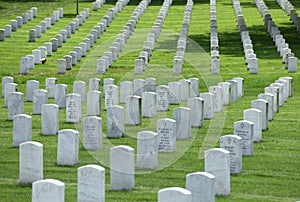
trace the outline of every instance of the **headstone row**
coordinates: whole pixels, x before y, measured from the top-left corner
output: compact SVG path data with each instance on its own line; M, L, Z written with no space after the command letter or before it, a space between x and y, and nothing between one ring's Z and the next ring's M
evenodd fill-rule
M182 70L182 66L184 62L184 56L186 48L186 42L187 40L190 23L191 14L193 6L193 2L192 0L188 0L186 6L184 14L184 18L182 23L182 27L180 32L180 36L178 40L177 39L176 55L173 60L173 73L176 74L181 74Z
M266 5L263 0L254 0L259 11L263 17L264 23L266 28L274 43L277 48L277 50L282 58L283 63L285 63L285 66L288 70L288 72L297 72L298 62L298 58L294 56L294 54L289 47L289 45L286 41L284 37L281 33L279 29L276 25L272 18L267 6Z
M59 47L62 47L62 44L66 42L68 37L69 39L72 33L75 34L75 29L79 27L79 16L81 16L81 19L85 21L89 16L89 9L85 8L73 21L78 22L78 23L72 22L67 26L66 26L64 30L60 30L60 34L56 34L55 38L50 39L50 42L45 42L43 47L42 45L37 49L32 50L32 54L24 57L21 57L20 62L20 74L28 74L30 69L33 69L35 65L44 64L48 60L47 57L52 55L52 53L57 51ZM51 28L51 18L44 18L46 19L40 23L43 25L39 25L41 28L40 32L46 32L46 28L47 29ZM71 69L73 62L77 62L77 57L72 61L72 56L68 55L64 57L66 65L66 69ZM53 13L56 13L52 16L55 20L63 17L63 8L57 8L59 9ZM32 37L32 41L35 41L36 35L36 30L30 30L29 33L31 39ZM64 61L58 61L59 66L64 65ZM74 25L74 32L72 32L72 25Z
M298 32L300 33L300 19L297 12L296 11L296 10L292 4L289 0L277 0L277 2L281 7L289 16Z
M92 3L92 11L98 11L98 9L100 9L105 2L106 4L106 1L104 0L97 0L93 2Z
M220 72L220 65L219 46L218 34L217 23L216 2L215 0L211 0L210 3L210 38L211 50L210 55L211 53L211 59L210 63L211 67L211 73L214 74L219 74Z
M35 42L36 40L36 38L41 38L43 32L44 33L45 33L47 29L51 28L51 25L54 25L57 21L58 23L59 19L63 17L63 8L59 8L55 11L53 11L53 13L48 17L50 18L45 18L43 22L42 20L39 25L37 25L32 29L29 30L29 42Z
M24 24L28 24L28 21L31 21L32 19L37 17L38 13L37 12L37 8L35 7L33 7L25 13L22 13L22 16L18 16L17 15L16 20L11 20L9 25L5 25L4 28L5 29L0 29L0 41L4 41L6 37L11 37L13 32L17 31L18 28L22 28L23 23Z
M159 36L166 16L172 3L172 0L164 0L164 2L159 12L156 20L145 42L141 52L140 53L137 59L135 60L134 65L134 70L135 74L142 74L145 70L147 65L150 60L151 55L152 57L152 52L154 49L155 43L157 40Z
M246 61L247 66L248 64L248 69L251 74L255 74L258 73L258 60L255 53L254 52L252 41L249 34L248 29L246 25L244 17L242 13L242 8L241 8L239 0L232 0L232 2L234 9L239 30L241 38L243 45L244 52Z
M102 74L111 66L114 61L116 61L119 56L119 55L128 39L134 30L139 20L141 15L143 15L144 12L148 6L151 1L149 0L144 0L139 3L139 4L135 9L132 14L130 18L126 24L120 32L115 40L112 44L108 51L104 53L104 55L97 60L97 71L96 69L97 74Z

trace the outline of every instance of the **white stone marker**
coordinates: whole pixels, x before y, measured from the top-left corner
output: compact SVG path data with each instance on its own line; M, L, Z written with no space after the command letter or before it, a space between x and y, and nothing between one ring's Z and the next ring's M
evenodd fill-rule
M225 106L230 104L231 100L231 83L227 82L219 82L218 85L222 87L223 91L222 93L223 95L223 105Z
M123 145L118 145L120 146L115 146L110 149L110 189L113 190L130 190L134 189L134 149L131 147Z
M168 188L160 189L158 192L158 202L191 202L192 200L192 193L188 190L183 188L177 187L172 187Z
M41 62L41 51L37 49L36 50L32 50L32 55L34 55L34 64L40 64Z
M101 116L101 92L96 90L90 90L88 91L87 102L87 116Z
M271 87L275 87L279 88L278 95L278 105L279 107L283 106L284 101L284 97L283 90L284 86L283 88L284 85L280 83L274 83L269 86Z
M210 86L209 88L209 92L213 94L214 94L214 112L221 112L223 108L223 90L221 86Z
M176 139L189 139L191 135L191 126L190 119L191 109L190 109L186 107L177 107L179 108L174 108L173 113L173 118L176 122L176 127L177 125L176 132Z
M132 89L132 82L130 81L124 81L120 82L120 103L125 103L128 96L131 96L133 94Z
M85 201L94 202L104 202L105 200L105 168L102 167L97 165L89 164L91 165L82 166L78 168L78 176L77 201L80 202L87 202Z
M238 174L242 172L242 146L241 144L242 138L236 135L226 135L220 137L220 148L222 148L230 152L230 173L233 174Z
M257 100L252 100L251 103L251 107L257 109L261 110L262 114L262 130L267 130L268 128L268 102L266 100L262 99L255 99Z
M272 121L274 118L274 98L273 94L265 93L261 94L259 94L258 97L258 99L262 99L267 101L268 103L268 121Z
M42 130L41 134L44 135L55 135L58 133L59 127L59 109L58 105L54 104L43 104L41 108L41 114Z
M145 81L145 92L154 92L155 94L156 90L156 79L154 78L146 78Z
M54 98L54 91L57 79L55 78L46 78L46 89L48 92L48 98Z
M57 164L60 165L64 165L73 166L77 164L78 163L79 145L79 132L75 130L71 129L65 129L58 131L58 138L57 157Z
M181 84L178 82L170 82L168 83L169 91L169 104L180 104L180 97L181 91L181 86L180 88Z
M60 109L61 108L66 108L66 96L68 92L68 86L65 84L57 84L55 85L54 96L54 103L58 105Z
M237 97L240 98L244 96L244 78L240 77L235 77L237 78L233 78L232 80L237 81Z
M7 107L7 98L8 94L13 93L11 92L16 92L17 90L18 84L14 83L7 83L5 84L4 93L4 106Z
M60 74L65 74L66 72L66 59L57 59L57 73Z
M279 105L278 107L279 97L279 88L277 87L265 87L265 90L264 88L265 93L267 93L273 95L273 108L274 114L278 112L278 109Z
M134 79L133 84L133 94L141 97L143 92L145 91L145 80L143 79Z
M34 90L38 90L39 88L39 81L35 80L28 80L26 83L26 101L31 102L33 101L33 94Z
M214 94L210 93L200 93L200 99L201 97L204 101L204 107L203 118L206 119L212 119L214 116Z
M262 114L261 110L257 109L247 109L243 111L244 115L244 120L246 120L252 122L254 124L253 129L253 141L256 142L260 142L262 139Z
M179 79L179 83L182 85L180 85L181 89L180 92L181 90L180 99L182 101L187 101L187 100L190 96L190 81L186 79L181 79L180 81Z
M100 79L98 78L90 78L89 81L89 90L93 90L100 91Z
M109 107L114 105L118 105L119 103L119 87L117 85L109 84L104 87L105 99L105 109L107 109Z
M289 96L290 97L294 96L293 95L293 78L291 77L282 77L278 79L280 80L284 80L288 82L289 90L288 88Z
M158 136L156 132L150 131L142 131L137 133L137 169L144 170L153 170L157 169L158 165Z
M28 68L30 69L34 69L34 61L35 63L34 55L30 54L28 55L26 55L26 56L28 60Z
M157 113L156 104L156 93L152 92L144 92L142 95L142 107L141 105L142 111L142 117L152 118L156 117Z
M5 97L5 85L9 83L13 83L14 82L14 78L9 76L5 76L3 77L2 78L2 84L1 82L2 86L2 97ZM16 83L15 85L17 85Z
M41 143L32 141L27 141L20 144L19 159L20 164L19 168L20 180L20 184L22 185L26 185L34 183L35 181L42 180L43 178L43 146Z
M298 60L298 58L296 57L288 57L288 72L293 72L291 73L297 72Z
M30 29L28 33L29 35L29 40L27 41L31 42L35 42L36 40L36 34L37 36L36 31L35 29Z
M28 74L29 72L29 61L27 57L21 57L20 60L20 74Z
M156 90L157 96L156 94L157 102L156 100L157 106L157 111L168 111L169 109L169 87L165 85L159 85L161 86L157 86Z
M188 108L192 109L191 110L190 115L191 126L194 127L202 127L203 125L203 118L204 104L204 100L202 98L196 97L191 97L193 98L188 98Z
M79 123L81 120L81 99L79 94L71 93L66 95L66 122L71 123Z
M7 98L8 116L8 120L13 120L13 117L16 115L25 113L24 112L24 97L23 93L19 92L11 92L13 93L9 93L6 98ZM7 83L6 85L8 85Z
M33 95L33 114L41 114L41 108L43 104L48 104L48 91L46 90L40 89L36 89L38 90L34 90Z
M286 102L287 102L287 100L289 96L289 86L288 81L284 80L281 80L279 79L274 82L277 83L283 84L283 101Z
M221 195L226 196L230 194L230 158L229 156L230 152L224 149L218 148L213 148L215 149L206 150L205 153L205 172L210 173L215 176L215 187L214 185L216 195Z
M73 84L73 93L75 93L81 95L81 102L86 102L86 82L82 81L75 81Z
M31 141L32 135L32 117L28 115L24 114L18 114L13 117L13 146L15 147L19 147L20 144L24 142Z
M190 97L198 97L199 95L199 79L197 78L190 78L188 79L190 83L190 94L189 92Z
M157 125L158 143L158 151L161 152L175 152L176 148L176 121L172 119L166 118L162 118L164 119L160 119L157 121Z
M141 106L141 97L133 95L134 96L127 97L126 106L126 124L129 125L137 125L141 124L141 110L140 112Z
M124 119L124 107L116 105L113 105L107 108L107 122L106 120L107 128L107 137L110 138L122 138L124 135L125 122Z
M83 120L83 145L86 150L97 150L102 148L102 119L99 117L93 116L89 116L91 117L85 117Z
M253 137L254 123L246 120L243 120L241 121L234 122L234 135L236 135L242 138L241 142L242 150L242 155L245 156L252 156L254 151Z
M40 180L33 183L32 190L32 202L42 202L40 201L47 202L64 202L64 196L65 184L62 182L58 180L52 179L47 179L43 180Z
M191 202L214 202L215 200L215 194L214 190L215 180L215 176L209 173L205 172L195 172L186 175L186 189L190 191L192 194L192 198Z
M257 74L258 72L258 59L256 58L250 58L248 62L248 68L250 73L253 74Z

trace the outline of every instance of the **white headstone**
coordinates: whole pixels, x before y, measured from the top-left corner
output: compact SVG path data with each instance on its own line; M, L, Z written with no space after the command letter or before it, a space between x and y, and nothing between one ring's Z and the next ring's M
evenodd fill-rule
M81 102L86 102L86 82L82 81L74 81L73 86L73 93L75 93L81 95Z
M189 79L190 85L190 97L198 97L199 95L199 79L197 78L191 78Z
M222 87L223 91L222 93L223 95L223 105L225 105L225 106L230 104L231 98L231 84L228 82L221 82L217 84Z
M14 78L9 76L5 76L3 77L2 78L2 84L1 82L2 86L2 97L5 97L5 85L8 83L13 83L14 82Z
M172 187L168 188L160 189L158 192L158 202L191 202L192 200L192 193L188 190L183 188L177 187Z
M34 64L40 64L41 62L41 51L37 49L36 50L32 50L32 55L34 55Z
M141 105L142 111L142 117L152 118L156 117L157 112L156 99L156 93L152 92L144 92L142 95L142 107Z
M41 113L42 131L41 135L55 135L58 133L59 127L59 109L58 105L54 104L43 104L41 108Z
M94 202L104 202L105 200L105 168L102 167L98 165L89 164L91 165L82 166L78 168L78 176L77 201L80 202L87 202L85 201Z
M16 115L25 113L24 112L24 97L23 93L19 92L11 92L13 93L9 93L6 97L7 101L8 113L8 120L13 120L13 117ZM8 85L7 83L6 85Z
M43 180L40 180L33 183L32 188L32 202L42 202L40 201L47 202L64 202L64 196L65 184L62 182L58 180L52 179L47 179Z
M170 82L168 83L169 91L169 104L180 104L180 97L181 91L181 86L180 88L181 84L178 82Z
M176 148L176 121L172 119L166 118L162 118L164 119L160 119L157 121L157 125L158 143L158 151L161 152L175 152Z
M65 84L57 84L55 85L54 96L54 103L60 107L58 108L66 108L66 96L68 92L68 86Z
M47 90L39 89L38 90L34 90L33 95L33 114L41 114L41 108L43 104L48 104L48 92Z
M241 146L242 139L240 136L234 135L226 135L220 137L220 148L222 148L230 152L230 173L233 174L238 174L242 172L242 144Z
M221 112L223 108L223 90L221 86L210 86L209 88L209 92L213 94L214 94L214 112Z
M239 98L244 96L244 78L240 77L235 77L237 78L233 78L232 80L237 81L237 97Z
M90 90L88 91L87 100L87 116L100 116L101 114L101 92L96 90Z
M200 93L200 99L201 97L204 101L204 105L203 118L206 119L212 119L214 115L214 94L210 93Z
M28 74L29 72L29 61L27 57L21 57L20 60L20 74Z
M107 108L107 117L106 115L107 121L106 120L107 130L107 137L112 138L122 138L124 135L124 122L125 124L124 117L124 108L121 106L115 105L113 105Z
M32 135L32 117L28 115L24 114L18 114L13 117L13 146L15 147L19 147L20 144L24 142L31 141Z
M186 79L181 79L180 81L179 79L179 83L182 85L180 85L181 89L180 100L184 101L188 101L187 100L190 96L190 81Z
M297 57L289 57L288 60L288 72L297 72L298 61Z
M57 79L55 78L46 78L46 89L48 92L48 98L54 98L54 91Z
M156 94L157 102L156 100L157 106L157 111L168 111L169 109L169 87L164 85L160 85L156 87L156 92L157 96Z
M215 180L215 176L209 173L205 172L194 172L196 173L191 173L186 175L186 189L190 191L192 194L192 198L191 202L214 202L215 200L215 194L214 190Z
M133 94L141 97L143 92L145 91L145 80L143 79L135 79L133 82Z
M279 111L278 110L279 105L278 107L279 97L279 88L277 87L265 87L265 93L267 93L273 95L273 108L274 114Z
M58 133L58 138L57 157L57 164L60 165L64 165L73 166L77 164L78 163L79 145L79 132L75 130L71 129L63 129L65 130L60 130Z
M279 107L283 106L284 100L284 96L283 91L284 87L283 87L284 85L280 83L274 83L269 86L271 87L275 87L279 88L278 95L278 101L277 103Z
M125 103L128 96L131 96L133 92L132 91L132 82L130 81L124 81L120 82L120 103Z
M66 72L66 59L57 59L57 73L60 74L65 74Z
M260 142L262 139L262 114L261 110L257 109L247 109L243 111L244 115L244 120L246 120L252 122L254 124L253 127L253 141L256 142Z
M28 141L20 144L20 148L19 155L20 155L19 160L20 164L19 168L20 178L20 184L23 185L31 184L35 182L35 181L42 180L43 178L43 146L41 143L32 141Z
M89 116L91 117L85 117L83 120L83 145L86 150L97 150L102 148L102 119L99 117L93 116Z
M106 109L111 106L114 105L118 105L119 103L119 87L115 85L111 84L107 85L106 85L104 89L105 90L104 94L105 92L105 109Z
M153 170L157 169L158 165L158 136L156 132L150 131L142 131L137 133L137 168L143 170Z
M154 78L146 78L145 81L145 86L144 91L147 92L154 92L155 94L156 90L156 79Z
M79 94L71 93L66 95L66 122L71 123L79 123L81 120L81 99Z
M245 156L249 156L253 155L254 146L253 144L253 140L254 126L253 122L247 121L248 120L244 120L240 121L234 122L234 135L236 135L242 138L241 142L242 148L242 155Z
M273 120L274 116L274 98L273 94L265 93L261 94L259 94L258 97L258 99L262 99L267 101L268 103L268 121L269 121Z
M206 150L205 153L205 172L209 173L215 176L215 187L214 185L216 195L221 195L226 196L230 194L230 152L224 149L218 148L213 148L215 149Z
M191 109L190 109L186 107L177 107L179 108L174 108L173 113L173 118L176 122L176 127L177 125L176 132L176 139L189 139L191 135L191 123L190 119L191 115Z
M260 99L255 99L257 100L252 100L251 103L251 107L257 109L261 110L262 114L262 130L267 130L268 128L268 102L266 100Z
M117 146L115 146L110 149L110 189L113 190L130 190L134 189L134 150L132 147L121 145Z
M90 78L89 81L89 90L93 90L100 91L100 79L98 78Z
M7 97L9 93L16 92L17 90L17 88L18 84L14 83L6 83L4 89L4 106L7 107Z
M141 97L133 95L134 96L127 97L126 106L126 124L129 125L137 125L141 124Z
M28 80L26 83L26 101L31 102L33 101L33 94L34 90L38 90L39 88L39 81L35 80Z
M188 108L192 109L191 110L190 115L191 126L194 127L202 127L203 123L203 118L204 104L204 100L202 98L196 97L191 97L193 98L188 98Z

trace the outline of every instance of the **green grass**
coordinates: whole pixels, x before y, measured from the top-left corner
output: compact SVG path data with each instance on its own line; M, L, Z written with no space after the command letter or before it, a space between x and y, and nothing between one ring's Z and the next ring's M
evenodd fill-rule
M35 5L38 9L38 17L13 33L11 38L6 38L5 42L0 42L0 76L13 76L18 86L18 90L25 93L26 81L32 79L40 81L40 87L45 89L45 78L56 77L59 83L67 84L71 93L74 80L87 80L92 77L105 78L114 78L117 84L123 80L131 80L138 78L157 77L157 84L166 84L170 81L177 81L182 78L198 77L200 81L200 92L207 92L208 86L215 85L220 81L240 76L245 79L245 96L228 106L211 121L205 120L203 128L193 129L193 137L188 141L178 141L178 151L173 155L160 155L160 166L166 166L154 172L136 174L134 191L109 191L109 183L108 150L111 145L126 144L136 149L136 132L142 130L155 129L155 120L143 119L141 127L126 127L126 134L124 139L109 139L103 138L104 150L89 152L84 149L80 142L79 163L73 167L56 166L57 136L41 136L41 121L39 115L32 115L32 103L25 102L25 113L31 115L33 119L32 139L44 144L44 178L54 178L66 183L65 197L66 201L77 201L77 167L89 164L97 164L106 167L106 201L157 201L157 191L162 188L173 186L185 187L185 176L189 173L204 170L203 150L219 146L218 136L233 133L233 122L243 119L243 110L250 107L250 101L257 98L258 94L263 93L264 88L282 76L293 76L293 95L284 105L269 124L269 130L263 132L263 141L254 145L254 156L243 158L243 173L231 176L231 192L229 197L216 197L216 201L258 201L293 201L300 200L299 169L300 142L299 138L300 122L299 116L300 90L299 73L288 73L281 61L280 56L267 33L260 15L253 1L245 0L240 1L243 12L259 62L259 73L251 76L246 68L244 56L231 1L217 0L217 13L221 66L221 76L212 76L209 72L209 57L206 53L210 50L209 5L209 0L195 0L194 4L183 72L180 76L172 76L172 62L181 25L186 1L174 0L167 16L148 67L144 74L137 76L133 74L133 65L156 18L163 1L153 1L140 19L134 32L128 40L120 57L104 75L96 75L96 60L105 52L130 17L139 1L132 1L117 15L105 33L94 46L85 58L64 75L57 75L56 60L63 57L77 45L103 17L109 8L113 7L115 1L110 0L96 12L91 10L92 1L79 1L79 11L86 7L90 8L91 16L61 48L51 56L45 65L38 65L26 75L19 75L19 63L21 58L51 39L75 17L75 1L10 1L0 0L0 28ZM19 148L12 148L12 122L7 121L7 109L1 106L0 115L0 189L1 201L31 201L31 187L20 187L19 182ZM273 19L283 34L296 56L300 55L300 36L286 14L281 10L276 1L265 0ZM63 7L66 15L33 44L28 42L28 31L59 7ZM59 110L60 129L74 128L80 130L81 125L65 124L65 110ZM290 0L298 12L300 12L300 3L296 0ZM171 106L171 111L159 115L172 118L173 113L172 109L178 106ZM102 114L104 134L106 130L105 118ZM0 106L4 105L3 98L0 98ZM53 104L53 98L48 101Z

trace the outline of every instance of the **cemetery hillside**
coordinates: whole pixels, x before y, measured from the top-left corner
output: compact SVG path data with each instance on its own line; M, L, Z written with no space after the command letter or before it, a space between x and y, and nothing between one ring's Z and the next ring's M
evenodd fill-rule
M300 202L300 77L298 69L300 53L300 0L294 0L47 0L0 0L0 74L1 78L0 117L0 201L53 202L93 201L226 202Z

